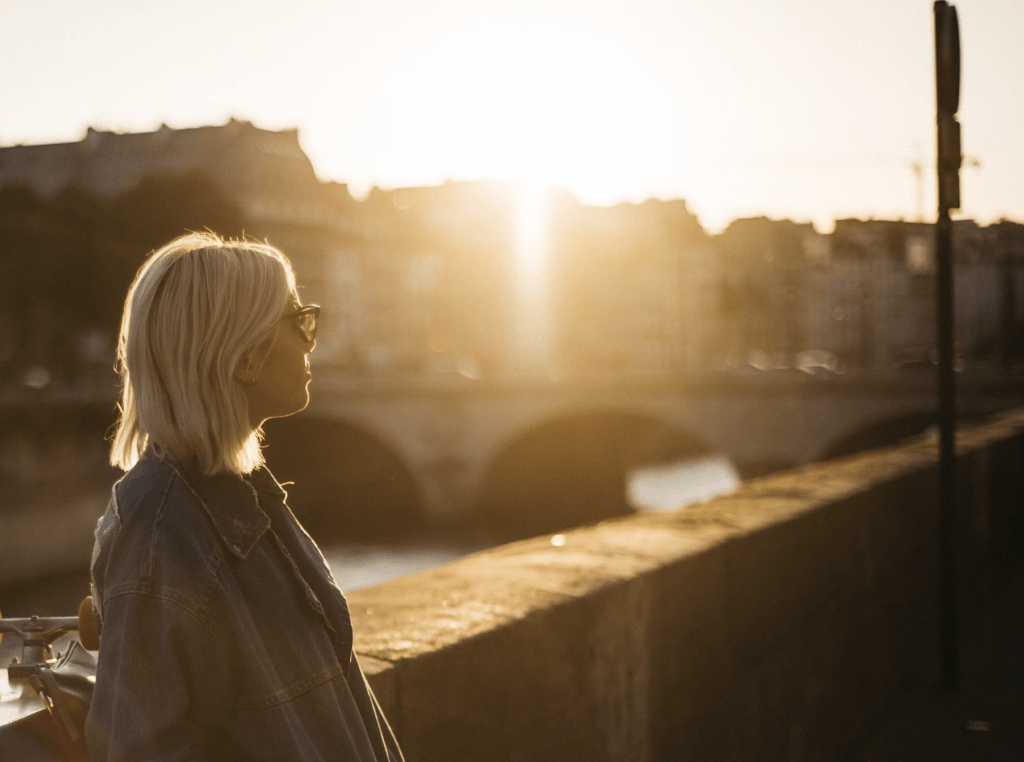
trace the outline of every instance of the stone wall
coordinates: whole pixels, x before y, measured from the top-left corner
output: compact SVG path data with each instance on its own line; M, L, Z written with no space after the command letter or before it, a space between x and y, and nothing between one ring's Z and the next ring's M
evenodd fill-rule
M504 546L349 595L359 655L410 761L492 760L832 760L844 757L901 685L936 681L939 661L937 443L922 438L897 446L747 482L731 494L669 514L642 515ZM1024 410L959 433L960 598L965 612L1014 563L1022 543Z

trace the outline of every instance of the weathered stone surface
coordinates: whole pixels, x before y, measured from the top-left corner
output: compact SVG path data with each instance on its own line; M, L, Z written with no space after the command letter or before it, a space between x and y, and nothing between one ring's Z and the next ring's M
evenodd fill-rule
M669 514L634 516L551 536L516 543L349 595L360 655L411 762L459 760L829 760L841 757L902 682L934 679L938 655L938 575L937 458L935 443L923 437L906 444L748 482L731 494ZM1024 478L1018 476L1024 448L1024 410L960 433L961 556L970 561L960 582L964 591L986 579L1013 542L1024 541L1019 505L1024 504Z

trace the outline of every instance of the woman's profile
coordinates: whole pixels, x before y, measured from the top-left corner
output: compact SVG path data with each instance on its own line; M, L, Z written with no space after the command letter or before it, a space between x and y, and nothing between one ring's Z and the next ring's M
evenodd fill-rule
M286 493L264 466L260 445L265 420L297 413L308 405L309 355L314 349L320 307L301 304L289 260L270 245L224 240L212 234L191 234L171 242L148 257L127 294L117 358L122 384L119 421L111 449L111 462L125 471L97 528L92 566L93 600L101 637L96 685L85 730L92 760L315 760L402 761L401 751L352 650L352 629L347 605L320 551L286 506Z

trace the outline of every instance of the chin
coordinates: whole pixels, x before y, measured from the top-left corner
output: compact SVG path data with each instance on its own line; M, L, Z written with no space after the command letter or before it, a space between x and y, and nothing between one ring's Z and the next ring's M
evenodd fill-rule
M282 406L281 411L271 416L273 418L280 418L292 416L306 409L309 403L309 397L307 393L304 398L298 399L291 405L286 408Z

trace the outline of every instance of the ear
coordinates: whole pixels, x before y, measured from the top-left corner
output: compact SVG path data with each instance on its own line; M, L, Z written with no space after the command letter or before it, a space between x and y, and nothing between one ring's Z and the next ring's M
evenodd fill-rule
M253 359L253 352L250 350L243 354L236 365L233 374L234 378L240 383L244 385L251 385L255 383L257 379L257 372L254 366Z
M251 385L256 383L260 372L273 346L273 340L269 340L246 351L240 357L233 374L236 380L245 385Z

